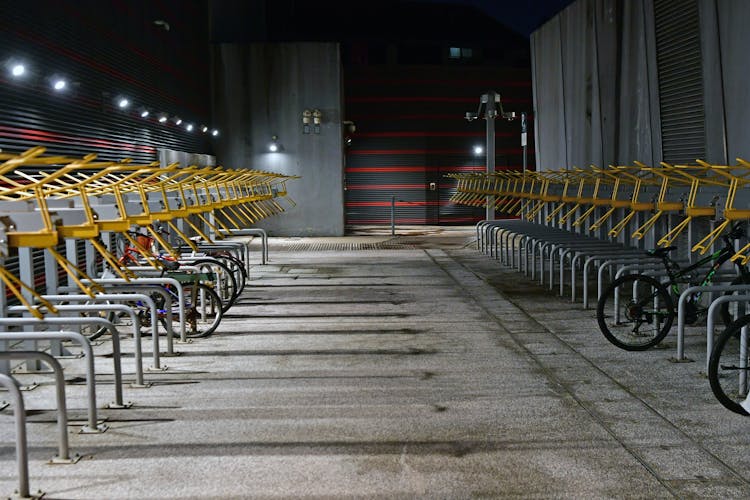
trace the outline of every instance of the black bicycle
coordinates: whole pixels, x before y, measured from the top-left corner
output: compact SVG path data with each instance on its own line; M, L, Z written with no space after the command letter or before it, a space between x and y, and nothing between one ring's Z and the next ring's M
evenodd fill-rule
M687 267L683 268L668 256L675 246L646 251L647 256L662 259L667 275L667 281L663 283L654 277L643 274L630 274L619 277L606 288L598 300L597 318L600 329L606 338L614 345L628 351L639 351L646 350L660 343L668 333L676 315L676 302L686 285L698 284L702 286L709 285L718 269L735 254L734 241L744 236L741 224L735 224L727 234L723 235L724 247ZM686 303L686 323L693 325L706 316L707 308L700 304L701 292L690 294ZM739 274L731 284L750 284L750 272L745 265L735 262ZM720 309L721 319L728 326L733 320L728 304L724 303ZM700 281L694 280L694 273L710 263L708 270Z

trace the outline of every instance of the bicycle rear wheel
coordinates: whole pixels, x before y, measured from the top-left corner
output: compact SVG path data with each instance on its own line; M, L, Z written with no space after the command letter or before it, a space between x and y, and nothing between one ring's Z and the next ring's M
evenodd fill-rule
M207 337L215 331L223 317L222 302L217 293L210 287L204 284L184 285L186 321L186 336L192 338ZM174 304L172 310L173 331L178 335L180 331L178 306Z
M208 258L206 259L199 259L194 261L190 265L196 266L205 271L213 273L215 277L214 282L215 285L213 289L221 299L222 305L222 312L226 312L231 307L241 291L238 287L234 272L222 261L214 258Z
M243 290L247 281L247 273L244 262L236 257L229 253L223 254L213 255L213 257L223 262L233 273L237 284L237 288L240 293Z
M712 392L721 404L726 408L738 414L746 416L750 414L739 404L747 398L750 366L749 348L750 334L742 335L742 330L750 324L750 315L745 315L730 325L718 338L709 359L708 376Z
M603 293L599 299L597 307L597 321L604 336L613 344L622 349L630 351L642 351L658 344L669 332L675 316L673 303L667 289L655 279L649 276L635 274L622 276L614 281Z

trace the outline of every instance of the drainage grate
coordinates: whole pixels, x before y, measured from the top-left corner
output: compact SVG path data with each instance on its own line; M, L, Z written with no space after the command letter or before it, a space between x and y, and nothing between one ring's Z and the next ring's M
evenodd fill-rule
M303 243L296 243L289 245L284 245L274 246L273 251L292 251L296 252L313 251L355 251L384 250L405 249L409 250L418 249L419 247L413 244L398 243L392 240L372 243L331 243L325 242Z

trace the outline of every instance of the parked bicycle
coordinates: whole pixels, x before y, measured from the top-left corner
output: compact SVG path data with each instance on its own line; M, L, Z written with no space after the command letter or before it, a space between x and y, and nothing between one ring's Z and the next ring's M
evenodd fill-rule
M201 256L188 256L180 261L187 265L198 267L202 273L213 275L212 281L208 284L221 299L222 307L222 312L226 312L234 303L239 296L245 284L244 278L240 283L233 263L226 260L207 255ZM128 232L141 248L135 247L124 242L121 246L120 264L127 265L137 265L144 264L142 258L141 251L146 251L150 258L159 262L166 271L173 271L179 267L179 262L168 254L154 251L154 240L151 236L136 232Z
M677 247L673 246L646 251L647 256L661 259L666 273L665 283L655 277L644 274L630 274L619 277L606 288L598 300L597 319L601 331L611 343L625 350L640 351L648 349L660 343L668 333L676 315L676 303L685 285L697 284L702 286L709 285L719 268L735 254L734 241L744 236L741 224L735 224L728 233L722 236L725 247L683 269L668 254ZM707 308L700 304L702 292L690 294L686 303L686 324L695 324L706 316ZM732 284L750 284L750 272L746 266L735 261L738 273ZM723 304L719 311L725 325L729 325L733 320L728 304ZM700 280L695 280L695 274L710 263L707 271Z

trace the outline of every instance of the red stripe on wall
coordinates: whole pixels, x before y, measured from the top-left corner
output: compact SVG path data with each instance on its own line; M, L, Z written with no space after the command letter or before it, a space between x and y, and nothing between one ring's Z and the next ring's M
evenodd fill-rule
M474 171L481 172L485 171L485 166L451 166L439 167L417 166L388 166L386 167L347 167L345 172L356 173L379 173L402 172L430 172L453 171Z
M395 131L393 132L370 132L356 133L354 137L483 137L487 134L483 132L438 132L416 131ZM512 132L496 132L496 137L511 137L519 134Z
M44 142L61 143L65 144L74 142L80 145L90 146L96 148L102 148L119 150L124 151L132 151L151 154L156 154L156 148L148 146L141 146L125 142L105 140L87 137L73 136L40 130L33 129L9 127L0 125L0 137L4 137Z
M436 206L446 206L454 203L447 201L396 201L395 206L398 207L413 207ZM370 201L364 202L346 202L345 207L391 207L391 201Z
M470 153L465 149L403 149L375 150L371 149L365 150L359 150L351 149L348 154L357 155L399 155L422 154L430 154L434 155L447 154L452 154L467 155ZM516 154L522 154L522 148L509 148L507 149L497 149L495 153ZM528 154L533 156L533 150L529 150Z
M434 218L395 218L395 224L437 224L438 221ZM390 224L390 218L354 219L350 218L346 224ZM483 217L445 217L441 216L439 219L439 223L450 222L455 222L476 223L483 219Z
M386 120L390 121L395 120L428 120L432 121L439 120L451 120L449 121L463 120L464 117L455 113L449 114L385 114L355 113L348 116L350 120L357 121L380 120ZM533 113L527 113L527 121L533 121ZM534 136L528 138L530 139Z
M422 183L420 184L359 184L346 186L348 190L409 190L407 189L425 190L429 187L428 183ZM437 189L450 189L456 187L455 182L451 184L439 184Z
M187 108L199 114L205 114L205 110L201 108L197 108L191 103L187 103L173 96L169 95L154 87L145 83L139 79L135 78L120 71L98 62L88 59L73 51L60 46L52 41L17 30L8 28L9 32L26 40L44 47L49 50L101 72L109 75L119 80L140 88L159 96L171 102Z

